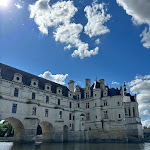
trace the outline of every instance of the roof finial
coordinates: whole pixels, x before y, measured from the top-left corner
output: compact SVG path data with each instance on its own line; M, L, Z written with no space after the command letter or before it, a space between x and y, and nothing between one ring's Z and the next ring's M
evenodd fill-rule
M96 76L96 82L97 80L97 74Z

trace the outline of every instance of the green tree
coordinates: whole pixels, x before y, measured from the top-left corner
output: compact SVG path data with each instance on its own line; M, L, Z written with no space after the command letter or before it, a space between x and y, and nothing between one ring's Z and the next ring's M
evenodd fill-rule
M2 124L0 124L0 137L12 137L14 134L14 130L9 122L6 121Z

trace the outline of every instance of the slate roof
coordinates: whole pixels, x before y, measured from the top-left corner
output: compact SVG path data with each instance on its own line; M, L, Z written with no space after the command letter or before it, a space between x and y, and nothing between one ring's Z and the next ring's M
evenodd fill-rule
M12 67L8 66L4 64L0 63L0 68L2 69L1 73L2 75L2 79L8 80L11 81L13 80L14 76L15 73L19 73L23 76L22 81L24 85L29 86L30 86L32 78L33 79L37 79L39 81L38 85L39 89L44 90L45 88L45 84L47 83L51 84L51 87L52 93L56 93L56 91L57 87L61 87L62 88L62 92L63 96L64 96L68 97L68 93L69 89L67 87L56 83L43 78L37 76L23 71Z
M120 92L120 90L113 88L112 88L108 90L108 95L110 96L121 95Z

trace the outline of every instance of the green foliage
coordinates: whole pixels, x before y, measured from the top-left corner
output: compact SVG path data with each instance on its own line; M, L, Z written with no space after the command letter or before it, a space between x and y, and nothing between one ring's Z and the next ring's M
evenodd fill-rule
M9 122L5 122L2 124L0 124L0 137L12 137L14 134L14 130Z

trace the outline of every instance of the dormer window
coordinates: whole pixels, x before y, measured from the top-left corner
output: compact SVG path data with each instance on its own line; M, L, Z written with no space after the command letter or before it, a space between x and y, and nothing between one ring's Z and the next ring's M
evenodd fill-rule
M45 90L51 92L51 84L50 83L46 83L45 86Z
M32 87L36 87L37 89L38 85L38 80L36 79L32 79L31 81L31 85Z
M19 81L21 79L18 77L15 78Z
M68 91L68 97L73 98L73 92L72 91Z
M57 87L57 94L60 94L61 96L62 92L62 88L61 87Z
M15 73L14 76L13 81L20 83L22 83L22 75L19 73Z

